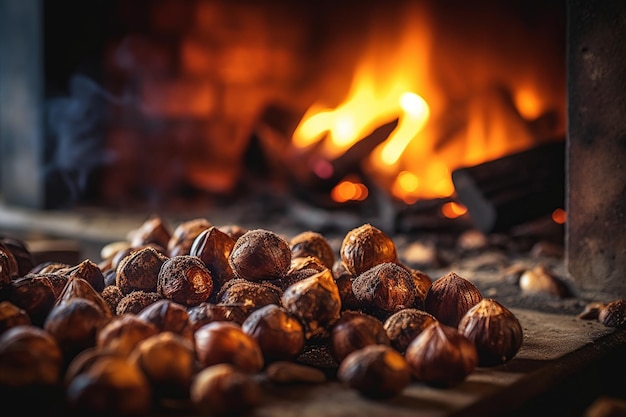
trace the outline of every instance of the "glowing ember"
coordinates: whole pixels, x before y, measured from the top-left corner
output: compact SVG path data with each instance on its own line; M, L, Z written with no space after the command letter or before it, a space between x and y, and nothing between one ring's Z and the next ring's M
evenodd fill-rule
M347 180L344 180L334 187L331 193L331 198L335 201L339 203L343 203L349 201L362 201L366 199L369 193L367 188L364 184Z
M464 206L458 203L454 202L448 202L441 207L441 211L444 216L448 218L453 219L461 216L467 213L468 209Z
M554 210L551 216L553 221L558 224L565 224L566 220L566 213L564 209L559 208L555 210Z

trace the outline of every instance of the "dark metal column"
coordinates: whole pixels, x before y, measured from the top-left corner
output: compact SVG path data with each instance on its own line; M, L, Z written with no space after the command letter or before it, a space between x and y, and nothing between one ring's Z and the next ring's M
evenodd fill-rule
M566 260L568 270L581 292L609 299L626 298L626 1L570 0L568 4L568 116L567 191Z
M45 197L43 177L43 137L44 133L43 78L42 0L0 0L0 198L4 204L36 208L43 208Z

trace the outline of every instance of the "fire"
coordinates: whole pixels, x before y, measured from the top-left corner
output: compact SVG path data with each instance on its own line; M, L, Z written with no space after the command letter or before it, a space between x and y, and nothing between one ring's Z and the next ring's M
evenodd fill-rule
M520 36L515 25L496 19L497 31L508 49L515 50L514 60L502 53L502 46L462 45L475 36L456 39L437 23L432 7L423 2L407 2L402 22L380 23L382 19L374 20L369 41L354 66L352 81L344 100L335 106L327 104L332 98L321 97L308 109L294 133L292 140L296 149L313 149L321 160L332 161L341 156L378 127L398 118L395 130L363 161L365 175L399 199L409 204L421 199L447 197L455 194L450 172L457 168L477 164L528 148L541 140L552 139L553 130L538 131L533 122L549 112L556 112L558 117L565 113L560 86L554 87L554 79L529 66L528 62L538 61L528 56L537 49L531 36ZM482 33L485 25L467 18L467 22L455 22L452 26L470 25L477 38L493 38ZM348 186L342 183L335 188L332 197L337 201L352 200L338 190ZM312 172L324 174L327 170L317 168ZM529 42L527 48L518 47L520 42ZM393 37L389 32L401 34Z

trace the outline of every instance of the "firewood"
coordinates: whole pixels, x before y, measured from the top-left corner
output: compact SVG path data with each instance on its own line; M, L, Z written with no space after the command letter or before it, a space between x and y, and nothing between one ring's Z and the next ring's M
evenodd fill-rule
M507 231L513 226L537 219L559 208L563 208L565 195L565 140L555 140L535 147L475 166L460 168L452 172L452 178L459 201L467 207L472 220L476 227L486 233L500 231Z

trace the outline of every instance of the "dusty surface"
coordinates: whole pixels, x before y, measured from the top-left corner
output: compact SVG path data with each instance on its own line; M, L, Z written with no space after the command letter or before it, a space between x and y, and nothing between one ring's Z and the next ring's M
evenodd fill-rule
M450 388L434 388L415 382L398 397L384 401L367 399L335 382L329 382L321 385L281 387L265 384L266 395L264 404L252 414L256 416L306 417L335 416L376 417L381 416L434 416L472 415L479 410L488 409L492 415L505 414L523 403L558 387L563 381L578 370L572 364L580 368L591 366L607 352L626 342L626 335L605 327L598 322L582 320L568 315L559 315L519 309L513 309L524 327L524 342L516 357L506 364L495 367L477 369L460 385Z

